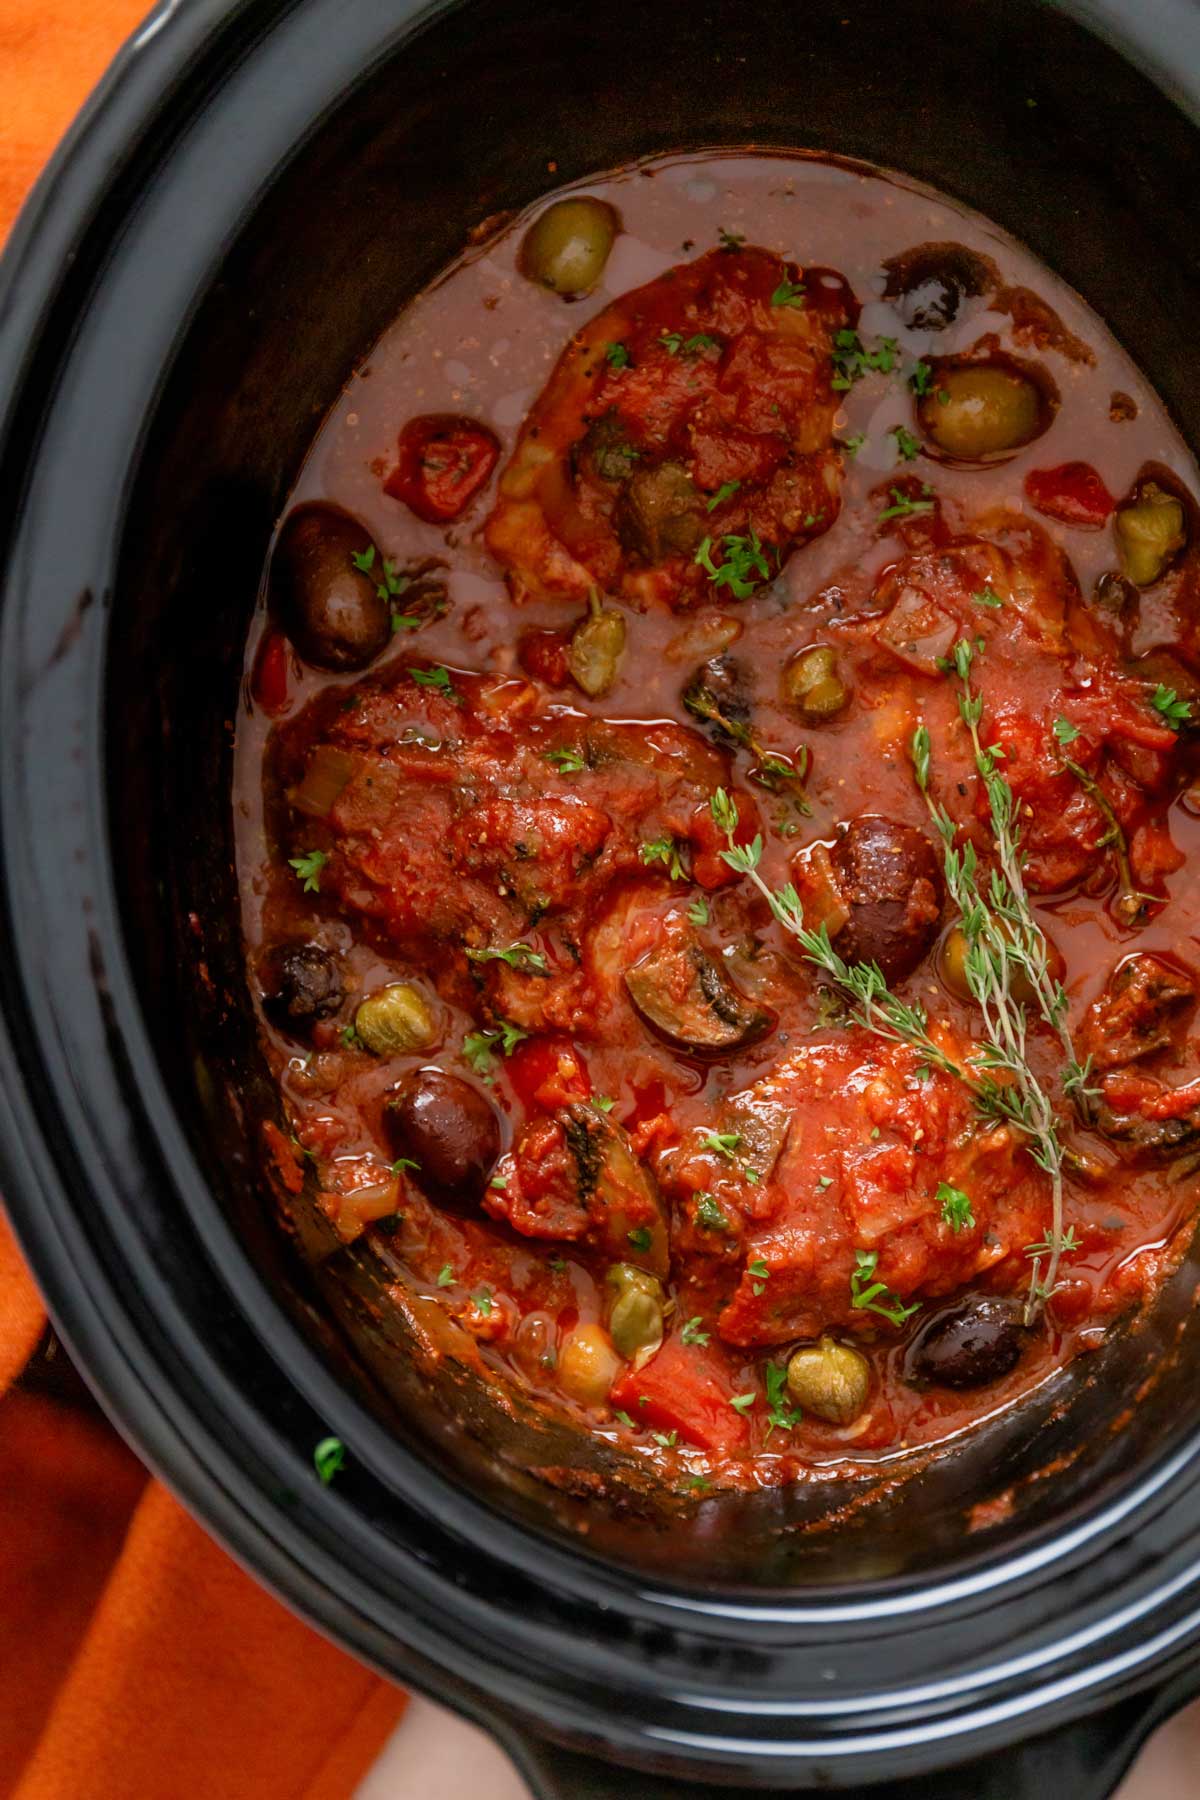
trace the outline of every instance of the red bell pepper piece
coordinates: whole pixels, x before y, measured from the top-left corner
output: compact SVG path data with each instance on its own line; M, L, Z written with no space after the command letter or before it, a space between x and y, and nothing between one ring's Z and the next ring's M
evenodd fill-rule
M264 637L255 666L251 686L254 703L269 716L275 716L283 710L289 699L289 653L287 641L279 631L270 630Z
M419 518L435 524L446 523L458 517L487 481L497 461L500 445L493 433L479 422L457 415L433 414L415 417L405 425L398 439L398 465L384 484L385 492L407 505Z
M627 1413L637 1424L667 1433L677 1431L680 1438L703 1449L725 1454L745 1447L750 1432L746 1418L730 1404L736 1394L729 1369L718 1356L698 1345L684 1344L678 1335L667 1339L657 1353L640 1371L627 1370L610 1391L610 1405Z
M1089 463L1072 461L1047 470L1033 470L1025 476L1025 495L1037 512L1063 523L1081 528L1096 529L1102 526L1113 512L1116 502L1097 472Z

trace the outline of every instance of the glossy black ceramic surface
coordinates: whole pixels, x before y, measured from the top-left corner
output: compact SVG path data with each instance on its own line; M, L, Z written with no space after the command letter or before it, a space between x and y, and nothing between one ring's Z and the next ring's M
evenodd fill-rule
M1196 1264L1186 1263L1146 1332L1116 1339L1099 1367L836 1533L804 1534L804 1496L631 1526L549 1504L498 1456L406 1380L353 1267L312 1269L274 1230L245 1126L257 1079L237 946L227 790L240 647L269 533L316 426L346 375L401 304L462 247L470 226L553 185L658 149L751 142L832 150L908 171L991 215L1082 291L1155 381L1193 445L1200 443L1200 240L1190 228L1200 172L1200 16L1186 0L1108 17L1133 62L1057 10L1018 0L760 6L619 0L604 10L480 0L452 8L347 0L189 2L151 16L47 176L8 249L0 298L0 526L5 550L0 622L0 1155L12 1218L70 1345L133 1442L217 1534L284 1597L367 1660L490 1722L510 1741L541 1738L678 1778L763 1790L902 1781L1107 1709L1095 1728L974 1769L972 1793L1105 1793L1146 1725L1189 1691L1200 1637L1200 1400L1194 1380ZM629 1780L526 1750L549 1791L612 1793ZM328 1491L311 1472L311 1446L330 1430L350 1446L350 1467ZM967 1533L963 1505L1011 1486L1012 1515L988 1531ZM1166 1361L1163 1377L1115 1431L1147 1371ZM1132 62L1168 79L1181 111ZM959 1774L921 1793L964 1792Z

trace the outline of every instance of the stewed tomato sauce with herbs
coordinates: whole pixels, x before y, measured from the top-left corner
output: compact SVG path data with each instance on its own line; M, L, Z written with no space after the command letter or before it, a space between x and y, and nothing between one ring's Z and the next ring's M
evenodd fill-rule
M483 228L469 253L402 313L333 408L280 524L248 648L234 787L248 967L279 1107L259 1128L275 1185L312 1208L331 1244L371 1250L431 1346L618 1445L680 1489L773 1484L945 1442L1039 1386L1150 1302L1186 1246L1200 1167L1200 1056L1195 1032L1200 922L1200 553L1196 467L1153 392L1082 300L987 222L895 177L816 158L734 155L650 161Z

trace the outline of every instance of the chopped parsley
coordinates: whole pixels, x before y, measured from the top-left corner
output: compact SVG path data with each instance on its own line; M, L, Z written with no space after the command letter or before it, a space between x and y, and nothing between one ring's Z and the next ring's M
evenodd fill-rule
M333 1436L329 1436L319 1441L313 1452L313 1465L322 1484L328 1486L345 1464L345 1447L341 1440Z
M842 447L849 456L856 457L859 451L867 441L866 433L858 432L845 439L842 443Z
M355 1025L351 1023L342 1028L340 1035L342 1044L349 1049L365 1049L363 1042L356 1029Z
M681 1337L683 1343L689 1345L707 1346L710 1341L710 1333L702 1329L702 1315L696 1315L685 1322L682 1328Z
M768 1407L768 1438L772 1429L791 1430L801 1422L803 1415L801 1410L790 1405L789 1400L786 1365L776 1365L768 1363L764 1369Z
M1172 730L1178 732L1184 724L1192 719L1192 710L1190 702L1178 698L1176 690L1160 683L1150 698L1150 703Z
M625 1411L618 1409L614 1415L618 1422L630 1429L636 1429L635 1423L631 1416Z
M928 513L933 510L934 504L933 499L925 498L915 500L898 488L892 487L890 491L893 504L881 512L878 517L880 524L893 518Z
M920 359L915 364L908 377L908 384L915 395L921 398L929 393L932 385L933 373L931 366Z
M889 434L894 437L899 458L903 461L914 461L920 453L921 447L919 440L902 425L893 426Z
M836 391L846 391L870 372L890 373L896 364L898 353L897 339L880 336L874 349L867 351L855 329L843 328L835 334L832 358L835 372L831 380L831 387Z
M905 1306L900 1297L893 1293L883 1281L872 1280L878 1263L878 1253L858 1250L856 1254L856 1267L850 1278L852 1308L876 1313L898 1326L919 1310L919 1301Z
M678 332L663 332L657 342L670 356L694 357L709 349L718 351L722 348L719 340L706 333L697 333L685 338Z
M710 1133L706 1134L702 1142L702 1147L712 1150L730 1161L734 1161L735 1153L742 1140L740 1132L724 1133Z
M723 1231L729 1231L730 1221L711 1193L701 1191L696 1196L696 1217L698 1223L708 1229Z
M725 586L736 600L748 598L760 582L770 578L771 571L767 556L770 546L764 545L752 528L748 535L726 535L719 541L723 561L716 563L713 558L714 540L706 535L695 554L693 561L705 570L715 588Z
M802 282L793 282L784 277L771 295L770 303L771 307L782 307L803 308L806 304L806 288Z
M413 577L400 574L396 563L380 558L378 574L375 569L377 551L373 541L365 552L351 552L350 561L358 571L375 577L377 597L388 600L402 596L413 583ZM393 615L393 629L396 629L395 620L398 615ZM422 621L418 618L412 622L419 625Z
M500 961L521 972L546 973L546 960L544 954L522 941L505 948L467 949L465 953L469 961L479 963Z
M501 1020L499 1026L469 1034L463 1038L462 1053L476 1074L490 1082L494 1077L495 1050L497 1046L506 1058L520 1042L527 1038L528 1033L509 1020Z
M753 1392L748 1392L731 1398L729 1403L732 1408L743 1414L753 1405L757 1395Z
M741 484L740 480L734 480L722 484L707 502L706 511L711 512L733 496L740 488Z
M425 622L421 615L393 612L391 616L391 628L393 635L405 631L418 629Z
M390 1173L399 1174L407 1170L419 1172L421 1166L419 1161L406 1157L399 1157L389 1165Z
M674 1429L666 1434L659 1432L651 1432L652 1440L662 1447L667 1448L676 1447L678 1440L678 1429Z
M509 1178L506 1174L493 1174L490 1178L489 1183L489 1187L494 1190L501 1191L507 1190Z
M940 1182L935 1196L940 1208L942 1221L956 1234L964 1229L973 1229L976 1223L970 1198L965 1192L945 1182Z
M640 859L644 865L649 866L660 861L666 866L670 879L683 881L687 878L681 862L677 845L673 839L664 837L641 845L639 851Z
M614 370L619 372L629 366L631 359L627 347L621 342L609 342L605 350L605 359Z
M455 1279L453 1269L450 1263L446 1263L441 1268L436 1279L438 1288L445 1288L451 1285Z
M646 1253L650 1250L652 1242L652 1234L648 1226L640 1226L628 1231L626 1235L628 1241L634 1249L642 1253Z
M556 767L560 773L566 774L580 772L586 767L584 759L576 752L564 748L543 752L543 758Z
M698 927L703 927L710 923L710 909L707 901L702 895L687 908L687 917L692 924Z
M598 1095L593 1097L592 1102L593 1107L604 1113L611 1112L615 1104L614 1098L606 1095Z
M492 1297L486 1289L472 1296L473 1302L477 1308L485 1317L489 1317L493 1309L493 1302Z
M289 860L289 865L301 880L304 892L318 892L320 888L320 873L328 859L328 854L319 850L312 850Z
M988 584L985 587L971 595L974 603L988 608L997 609L1003 606L1003 597L994 591Z
M450 698L456 700L460 698L452 683L449 671L445 666L439 665L427 670L410 668L408 672L413 681L420 686L440 691Z
M1060 716L1055 718L1052 729L1054 736L1059 744L1066 746L1074 742L1080 735L1080 730L1065 718Z

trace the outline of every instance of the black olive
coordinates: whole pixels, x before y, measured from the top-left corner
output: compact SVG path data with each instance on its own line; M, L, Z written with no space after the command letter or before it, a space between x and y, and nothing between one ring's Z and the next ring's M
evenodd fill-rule
M1021 1353L1023 1334L1018 1308L1008 1299L978 1294L935 1316L919 1332L908 1349L905 1371L907 1379L962 1390L994 1383L1013 1369Z
M928 243L911 248L883 264L888 276L883 297L896 301L896 310L907 326L919 330L941 330L956 320L963 297L975 297L991 290L997 284L998 272L991 260L955 243Z
M418 1181L434 1198L451 1203L469 1203L479 1200L500 1150L500 1130L496 1112L485 1096L468 1082L434 1068L424 1068L401 1079L384 1103L384 1126L395 1155L413 1158L419 1165Z
M316 502L296 507L284 524L271 562L271 595L284 627L302 658L313 666L333 671L355 671L365 668L391 641L390 604L379 592L381 577L357 568L354 557L371 555L374 543L364 526L337 506Z
M328 951L315 944L302 943L279 947L269 954L261 971L264 985L263 1007L273 1022L297 1036L312 1022L336 1013L343 1001L345 990L338 964Z
M897 981L912 973L928 950L938 930L942 897L942 877L930 841L916 828L884 818L868 816L855 820L831 852L831 860L848 917L836 935L836 949L848 962L877 963L888 981Z

